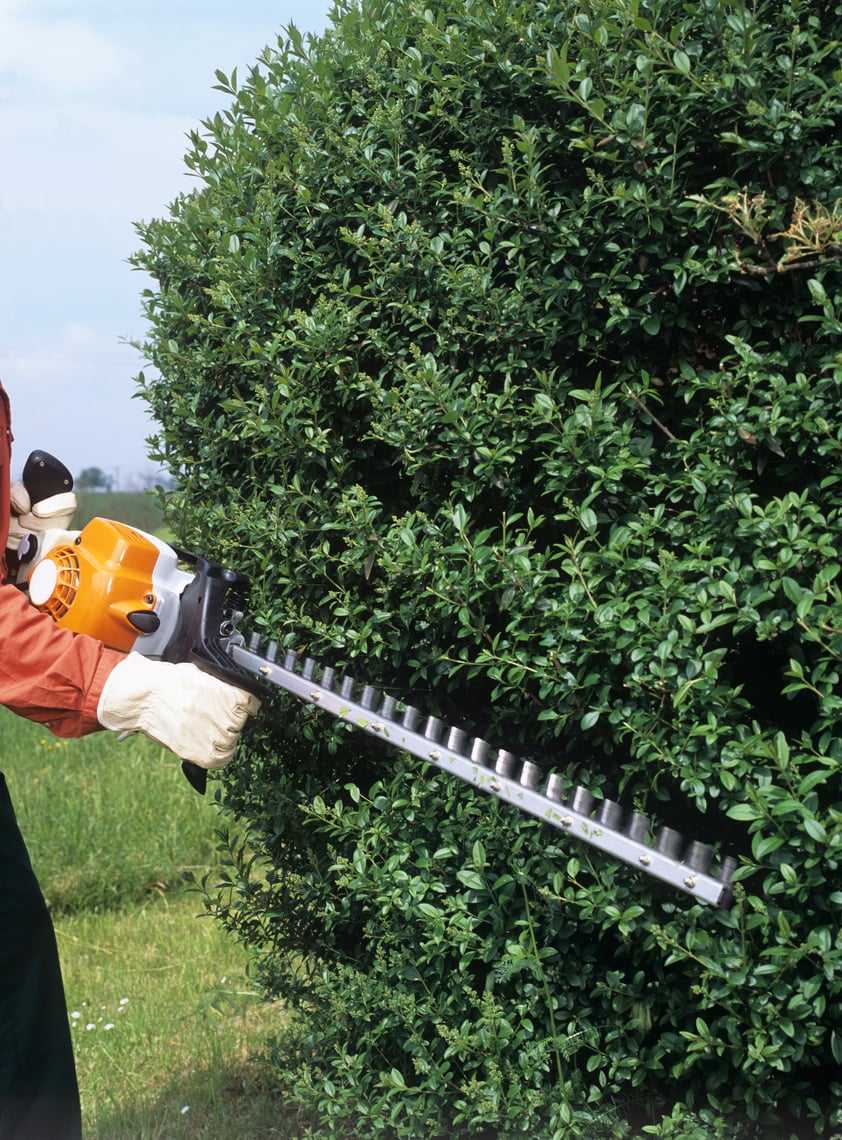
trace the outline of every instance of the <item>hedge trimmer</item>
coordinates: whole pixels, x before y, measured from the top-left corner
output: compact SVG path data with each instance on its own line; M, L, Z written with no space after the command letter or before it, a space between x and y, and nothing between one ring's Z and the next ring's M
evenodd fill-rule
M239 628L247 600L248 579L220 564L180 552L150 534L115 521L96 517L80 531L46 531L29 551L18 573L18 583L28 589L30 601L62 626L95 637L111 648L175 662L189 660L219 677L260 695L273 685L372 736L425 761L708 904L721 907L731 905L730 881L737 861L726 855L713 870L713 849L705 843L685 840L679 832L665 825L653 833L648 817L608 799L597 799L583 786L568 787L559 773L546 773L536 764L424 714L419 709L346 674L338 676L332 667L292 652L281 653L278 643L253 634L247 643ZM205 792L206 770L185 762L184 772L197 791Z

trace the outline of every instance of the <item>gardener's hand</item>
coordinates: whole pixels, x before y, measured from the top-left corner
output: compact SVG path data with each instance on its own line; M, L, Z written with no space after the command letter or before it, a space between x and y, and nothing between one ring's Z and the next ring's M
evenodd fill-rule
M67 529L70 525L77 506L76 495L71 491L56 494L33 504L24 484L19 482L12 484L10 491L11 520L10 539L16 544L26 533L42 534L48 530L57 529Z
M190 663L168 663L149 659L137 653L131 653L112 670L101 695L97 712L98 720L103 727L125 735L140 732L166 747L180 758L207 769L222 767L233 757L239 736L249 715L256 713L261 705L259 699L246 691L219 680Z
M20 566L26 567L33 559L40 548L42 534L53 530L65 530L70 526L77 504L76 497L72 491L58 494L35 504L31 503L30 497L23 483L14 483L10 490L10 519L6 544L6 563L12 580L19 576Z

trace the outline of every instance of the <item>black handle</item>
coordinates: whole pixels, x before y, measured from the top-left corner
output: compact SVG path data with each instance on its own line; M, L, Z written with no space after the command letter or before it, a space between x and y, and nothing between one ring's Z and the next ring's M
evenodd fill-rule
M238 666L227 653L224 642L235 630L235 615L242 612L247 598L249 582L245 576L217 563L179 551L179 557L194 567L196 574L181 595L176 629L162 656L163 660L171 662L189 661L221 680L259 696L265 694L265 686L252 674ZM193 788L202 795L206 792L207 770L184 760L182 770Z
M74 484L73 476L67 467L53 455L43 450L37 450L30 453L23 468L22 479L33 506L47 499L59 494L72 491Z

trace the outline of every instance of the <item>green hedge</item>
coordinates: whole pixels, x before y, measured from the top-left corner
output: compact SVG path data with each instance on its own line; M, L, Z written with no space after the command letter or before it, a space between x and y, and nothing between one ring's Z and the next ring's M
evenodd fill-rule
M245 755L225 776L224 797L246 839L231 842L231 881L213 889L212 908L253 947L262 985L298 1009L272 1053L287 1093L321 1118L323 1135L474 1136L724 1135L733 1127L826 1132L839 1115L842 1042L840 605L842 203L839 81L842 10L836 3L606 0L571 2L365 0L359 10L339 4L327 34L306 42L292 31L242 81L219 75L232 106L193 134L186 163L198 182L163 218L140 226L152 370L138 382L160 426L156 455L179 480L168 517L182 544L225 559L254 578L249 624L434 712L741 857L734 908L713 912L469 789L279 699L268 702Z

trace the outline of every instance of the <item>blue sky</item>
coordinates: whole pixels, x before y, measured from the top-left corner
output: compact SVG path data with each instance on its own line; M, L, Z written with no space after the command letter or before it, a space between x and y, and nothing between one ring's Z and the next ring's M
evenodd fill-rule
M154 429L135 393L134 378L145 362L125 341L145 335L140 295L147 281L126 262L139 245L133 223L166 214L169 202L191 185L183 160L189 131L229 101L213 88L216 69L245 71L289 24L314 33L326 28L332 4L324 0L53 0L0 0L0 375L12 399L16 469L36 446L54 452L76 472L97 465L129 489L155 475L144 438Z

